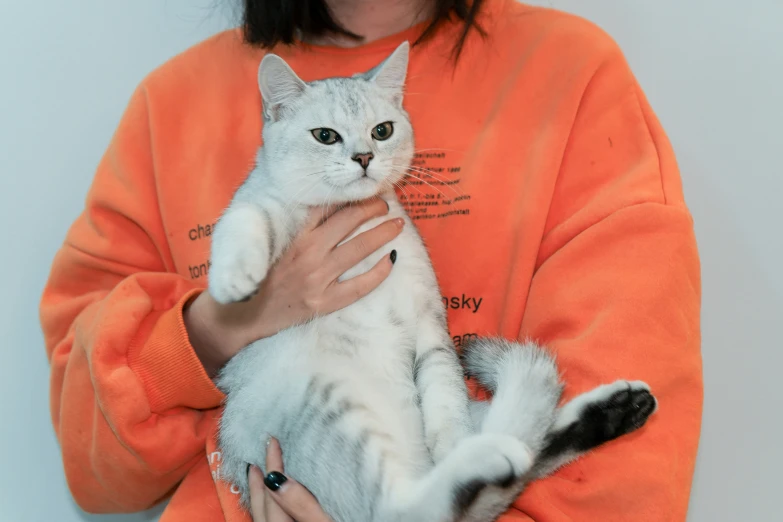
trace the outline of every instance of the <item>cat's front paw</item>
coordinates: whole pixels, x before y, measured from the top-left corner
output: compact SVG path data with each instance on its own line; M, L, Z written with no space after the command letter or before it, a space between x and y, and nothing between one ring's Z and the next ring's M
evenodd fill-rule
M259 285L266 276L269 268L269 253L264 245L254 244L241 247L221 249L213 258L209 273L209 292L216 301L222 304L226 304L245 300L253 296L258 290Z

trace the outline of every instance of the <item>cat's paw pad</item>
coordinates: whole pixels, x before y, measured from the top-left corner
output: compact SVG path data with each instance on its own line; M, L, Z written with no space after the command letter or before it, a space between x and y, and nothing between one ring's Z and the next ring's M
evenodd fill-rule
M209 291L213 298L220 303L225 304L246 300L253 296L258 290L259 285L266 276L269 266L269 255L265 247L256 245L251 247L250 246L214 256L209 272Z
M618 390L601 403L594 405L603 413L610 431L619 434L629 433L642 427L650 416L657 410L658 403L646 383L639 381L619 381L628 388Z
M570 418L566 425L560 428L571 432L574 438L574 446L580 449L589 449L641 428L657 408L657 402L646 383L639 381L627 381L621 380L608 385L601 386L592 391L576 398L570 412L568 412L569 404L564 409Z

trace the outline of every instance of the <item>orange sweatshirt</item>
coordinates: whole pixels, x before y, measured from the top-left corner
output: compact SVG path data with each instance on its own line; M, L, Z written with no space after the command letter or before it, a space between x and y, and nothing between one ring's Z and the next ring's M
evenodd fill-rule
M405 202L428 245L438 275L455 345L476 334L535 338L555 350L565 375L567 397L621 377L649 381L661 406L644 429L606 445L549 478L533 483L501 520L552 522L665 522L685 519L700 429L702 394L700 346L700 269L693 229L672 148L616 44L598 28L576 17L507 0L491 0L480 21L488 37L472 33L455 69L448 54L461 26L445 25L430 42L412 49L406 102L417 137L417 162L446 182L410 187ZM211 227L247 174L260 141L261 120L256 71L264 51L244 45L237 30L218 35L182 53L149 75L135 92L95 176L84 208L56 257L41 303L41 318L51 369L51 411L69 486L78 504L89 512L133 512L170 498L162 522L239 520L235 495L220 481L220 455L213 442L222 396L202 369L190 345L182 317L182 304L206 286ZM305 80L366 70L386 57L402 40L416 38L422 27L353 49L302 46L276 49Z

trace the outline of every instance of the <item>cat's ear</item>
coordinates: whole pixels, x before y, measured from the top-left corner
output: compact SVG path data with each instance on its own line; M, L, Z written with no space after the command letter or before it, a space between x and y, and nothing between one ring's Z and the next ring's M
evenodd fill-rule
M385 60L380 64L366 73L365 78L374 83L383 89L389 91L401 104L403 91L407 73L410 45L406 40Z
M280 110L300 96L306 89L306 85L283 59L273 54L267 54L260 63L258 71L258 82L262 97L264 119L268 121L274 121L278 119Z

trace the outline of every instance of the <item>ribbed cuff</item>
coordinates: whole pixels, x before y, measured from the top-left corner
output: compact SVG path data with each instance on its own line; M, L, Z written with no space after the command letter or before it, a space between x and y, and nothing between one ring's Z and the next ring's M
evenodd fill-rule
M211 409L220 405L224 397L207 374L190 343L183 317L183 310L186 304L203 290L194 289L184 295L174 307L150 319L154 322L148 335L139 335L143 344L129 351L129 366L144 383L153 412L162 412L177 407L185 407L197 409Z

